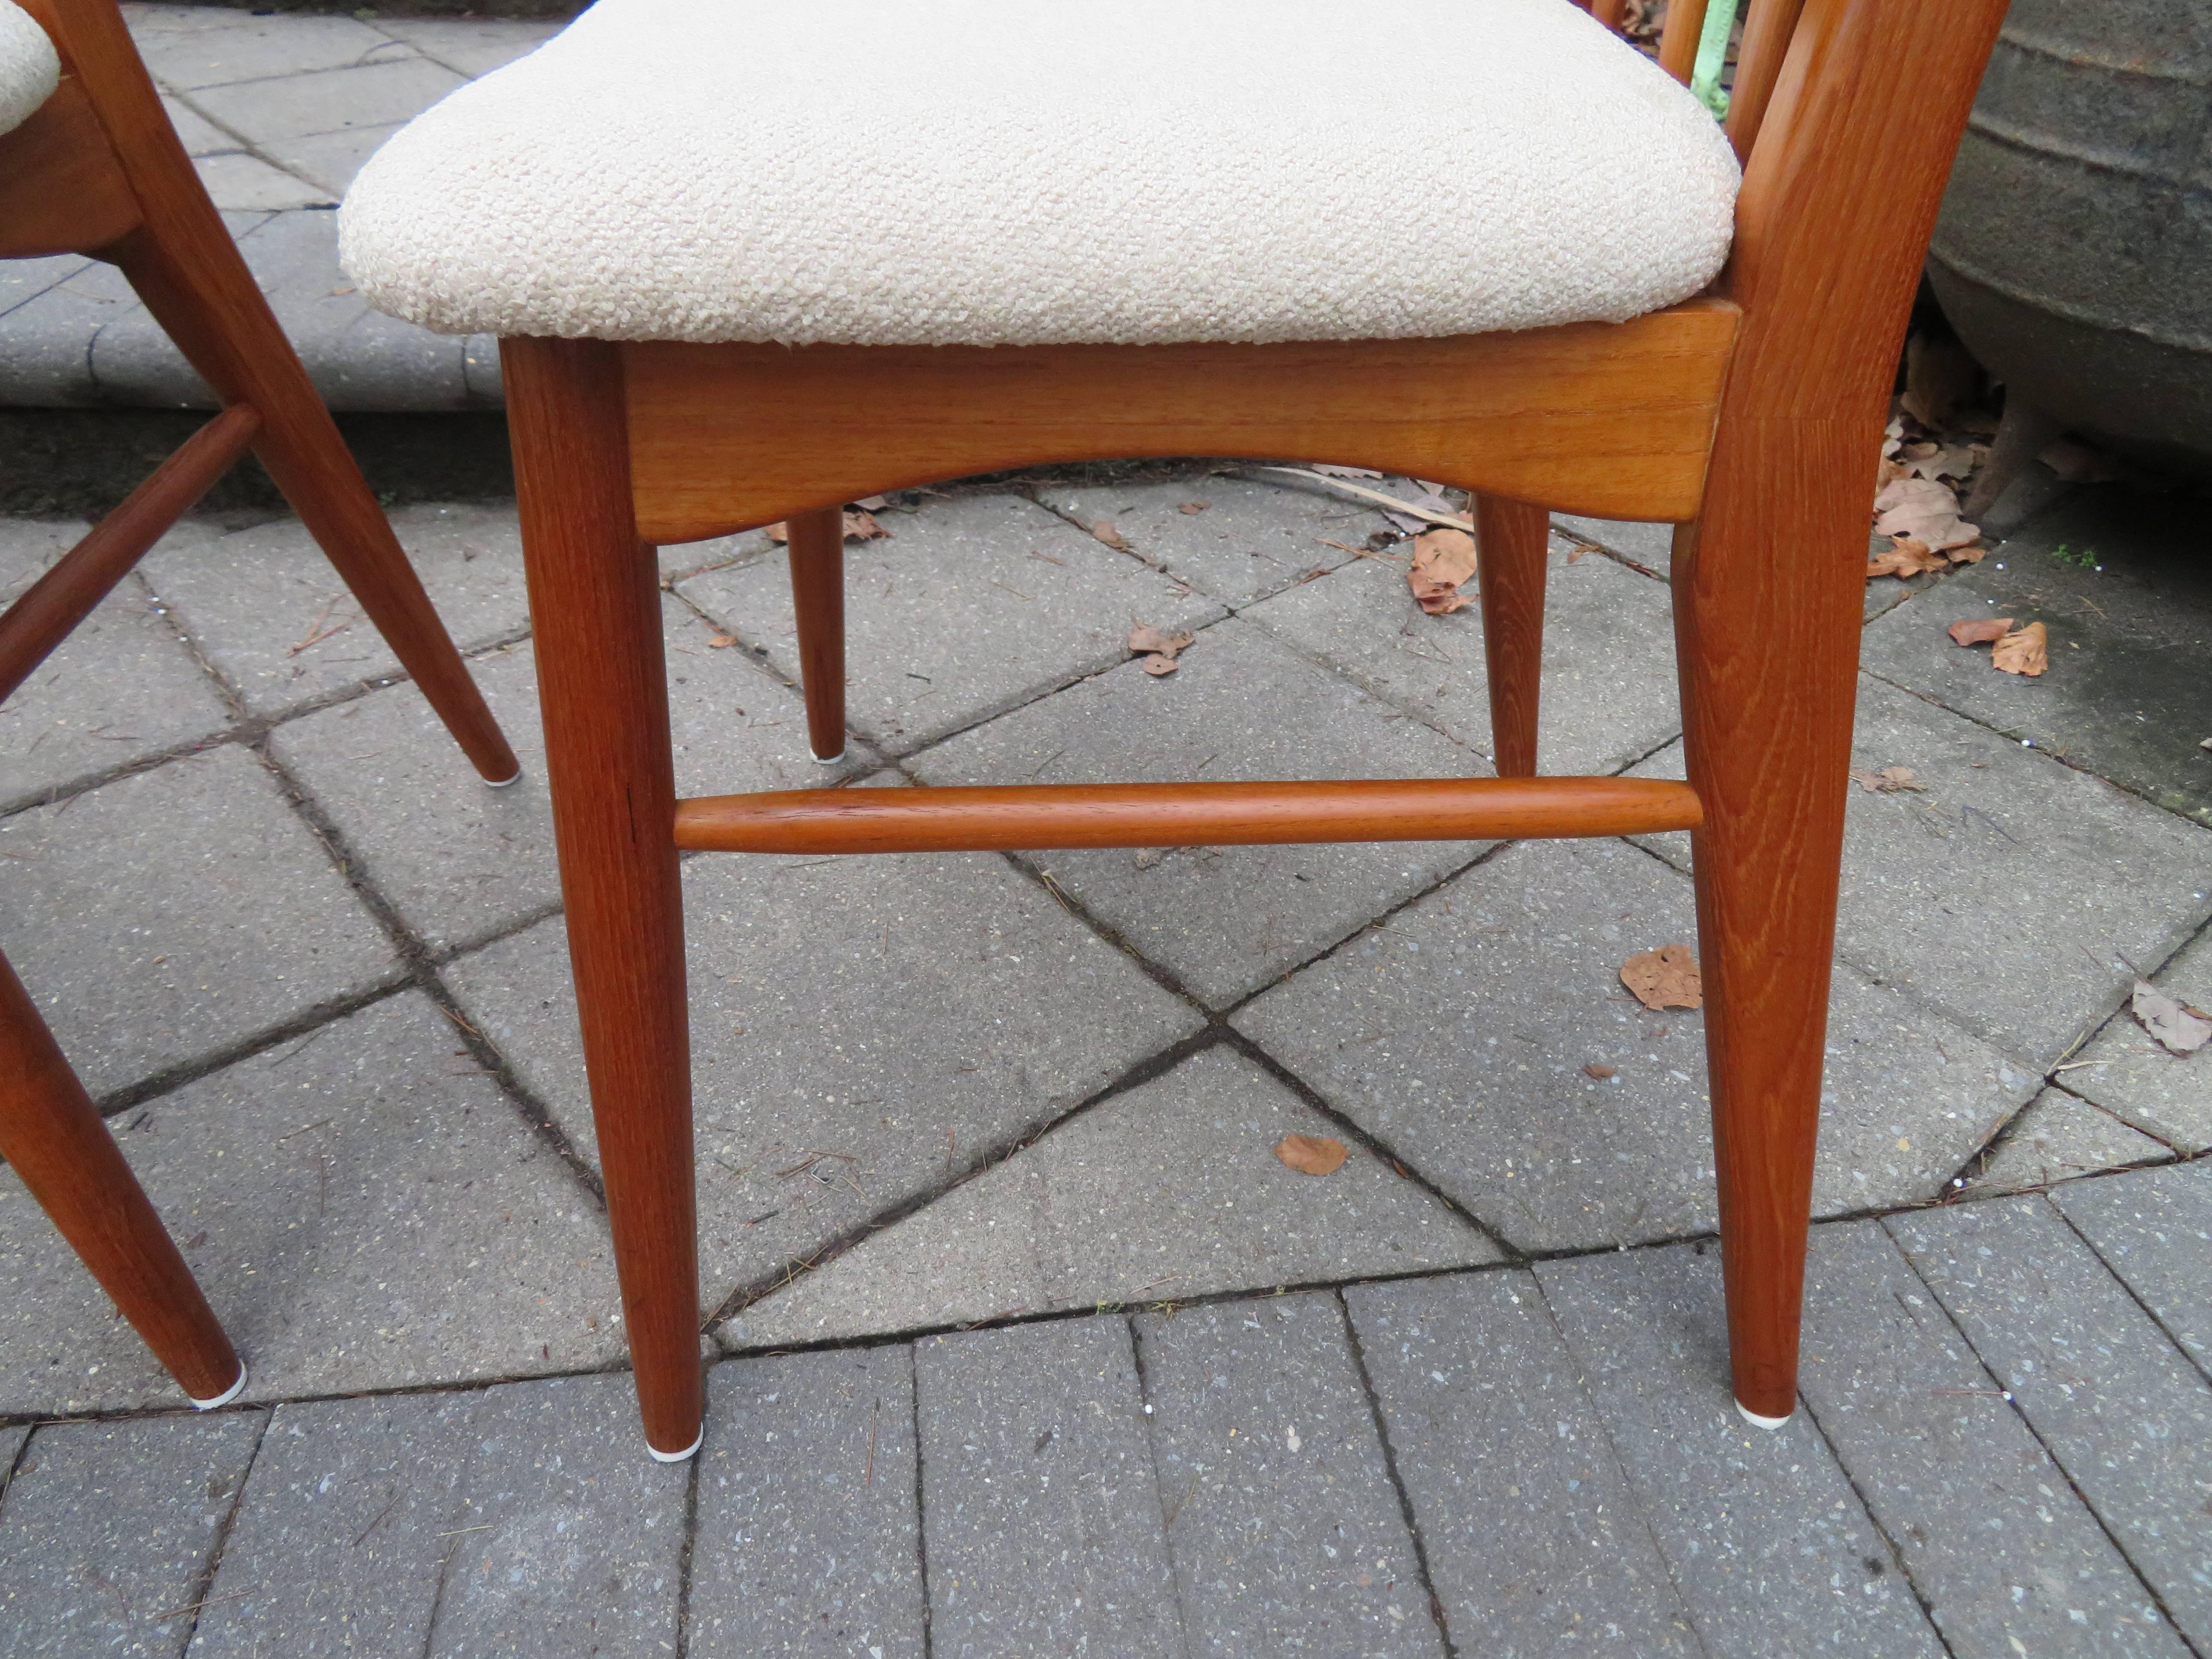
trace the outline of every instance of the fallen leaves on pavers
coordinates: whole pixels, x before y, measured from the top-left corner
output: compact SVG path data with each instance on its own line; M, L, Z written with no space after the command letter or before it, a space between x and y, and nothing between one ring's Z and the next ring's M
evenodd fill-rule
M2150 1036L2170 1052L2180 1056L2193 1054L2212 1041L2212 1016L2167 997L2146 981L2138 980L2134 988L2130 1012Z
M876 520L872 512L864 510L847 510L842 515L843 539L847 541L869 541L889 537L891 533ZM788 540L787 524L782 520L765 526L765 532L773 543L785 545ZM871 501L879 506L883 504L882 497L871 497Z
M1464 532L1446 527L1430 530L1416 537L1407 581L1421 611L1430 614L1447 614L1465 608L1474 601L1458 590L1476 571L1476 546L1472 536Z
M1686 945L1672 944L1630 957L1619 972L1622 984L1648 1009L1656 1012L1668 1008L1697 1009L1703 1006L1701 974L1692 951Z
M1595 1062L1586 1064L1581 1068L1585 1075L1595 1080L1607 1080L1618 1075L1617 1068Z
M1185 515L1194 515L1208 509L1212 504L1205 501L1191 501L1178 505L1177 512Z
M1379 478L1385 475L1377 470L1322 463L1314 463L1311 470L1329 477L1342 478Z
M1101 520L1089 526L1090 532L1097 540L1117 551L1130 551L1129 544L1111 520Z
M1968 435L1994 430L1993 420L1963 404L1978 386L1978 370L1966 358L1964 377L1954 375L1956 345L1916 337L1908 349L1912 361L1921 363L1921 378L1894 402L1878 460L1873 513L1876 531L1891 537L1895 548L1869 560L1867 576L1909 578L1979 561L1984 555L1977 526L1962 520L1958 510L1973 474L1990 459L1990 446Z
M2033 677L2043 675L2048 665L2048 633L2045 623L2038 621L2002 637L1992 645L1991 666L2008 673Z
M1471 518L1449 511L1447 506L1425 504L1357 484L1310 469L1270 465L1254 469L1262 472L1274 472L1316 481L1378 505L1394 520L1405 516L1473 534L1474 526Z
M1344 1144L1332 1138L1292 1133L1283 1138L1274 1147L1275 1155L1289 1168L1313 1176L1327 1176L1343 1165L1348 1153Z
M735 636L718 631L711 635L708 642L709 648L717 649L725 649L735 647L738 642Z
M1170 634L1145 623L1133 626L1125 644L1132 655L1143 656L1143 671L1157 678L1176 672L1179 653L1194 641L1194 635L1187 631Z
M1936 551L1964 547L1979 539L1979 528L1959 519L1958 499L1948 486L1935 478L1895 477L1884 484L1875 500L1875 529L1881 533L1917 541Z
M1924 792L1927 787L1919 781L1911 769L1892 765L1877 770L1855 769L1850 773L1850 778L1871 793Z
M1875 556L1869 562L1866 574L1869 579L1889 574L1903 578L1948 569L1951 562L1944 553L1933 550L1923 543L1911 538L1898 538L1890 550Z
M2015 619L2009 617L1991 617L1977 619L1962 619L1950 624L1948 632L1956 645L1965 647L1995 642L2013 630Z

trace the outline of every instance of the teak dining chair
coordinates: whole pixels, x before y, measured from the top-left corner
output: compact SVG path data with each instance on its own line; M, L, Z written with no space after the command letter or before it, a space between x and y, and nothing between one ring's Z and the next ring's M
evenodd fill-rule
M112 0L0 0L0 259L80 252L117 265L224 406L0 616L0 700L13 693L173 525L247 451L253 451L478 771L495 785L514 781L520 767L324 405L199 181ZM234 1396L246 1380L238 1358L85 1091L12 969L0 960L0 1152L195 1406L211 1407Z
M1724 137L1686 91L1567 0L1383 0L1346 21L1322 1L1115 0L1044 8L1004 0L694 6L679 0L599 0L564 36L427 113L370 161L344 208L342 254L374 304L438 329L501 333L572 962L644 1432L656 1457L688 1456L703 1433L679 851L833 853L1692 833L1735 1401L1769 1426L1792 1412L1871 477L1907 312L1937 200L2005 0L1754 0ZM674 795L653 546L787 520L814 752L843 747L839 506L870 492L1025 464L1198 454L1328 457L1474 490L1498 777L1441 781L800 791L678 800ZM1672 573L1688 782L1535 775L1546 509L1677 525ZM1401 84L1403 41L1468 75L1403 103L1329 89ZM860 108L823 101L855 41L901 70ZM1683 73L1705 7L1674 0L1662 62Z

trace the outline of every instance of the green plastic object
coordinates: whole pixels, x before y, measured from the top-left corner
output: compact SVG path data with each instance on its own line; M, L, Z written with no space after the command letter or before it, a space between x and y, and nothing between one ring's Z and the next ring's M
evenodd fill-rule
M1729 94L1720 84L1739 0L1710 0L1703 21L1690 88L1717 119L1727 115Z

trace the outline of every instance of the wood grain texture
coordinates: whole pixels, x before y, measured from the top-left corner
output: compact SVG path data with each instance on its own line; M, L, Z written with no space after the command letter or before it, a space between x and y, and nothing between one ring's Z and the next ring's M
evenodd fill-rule
M118 236L74 249L118 264L151 313L225 404L250 404L264 421L255 449L265 468L479 772L495 782L512 779L519 767L327 411L205 191L137 55L113 0L33 0L29 9L48 29L104 135L108 151L137 203L138 223Z
M1782 70L1805 0L1751 0L1731 89L1725 129L1741 160L1753 152Z
M501 348L557 850L581 1034L629 1339L647 1443L661 1454L680 1454L696 1441L703 1413L688 1021L680 884L672 828L675 800L658 570L653 550L638 538L631 508L619 354L596 342L507 339Z
M1020 465L1109 458L1213 454L1327 459L1426 477L1596 516L1679 521L1694 515L1736 313L1728 301L1706 298L1620 325L1595 324L1446 339L1218 345L926 348L633 343L623 346L639 530L655 543L699 540L888 489Z
M125 234L140 221L140 210L79 81L70 76L30 118L0 137L0 258L40 257L97 248Z
M1707 7L1707 0L1669 0L1662 33L1658 60L1661 69L1686 86L1692 79Z
M1694 828L1702 820L1697 797L1686 785L1649 780L1576 777L1011 787L787 791L685 799L676 809L675 843L684 849L807 854L1273 844L1354 842L1513 839L1629 835Z
M204 426L0 615L0 700L4 700L89 613L160 538L245 453L260 428L258 415L248 406L235 404Z
M190 1398L210 1401L226 1393L240 1376L239 1358L90 1099L8 962L0 957L0 1157L3 1157L98 1283Z
M793 515L787 526L788 562L792 576L799 660L811 751L817 761L842 759L845 748L846 652L843 536L843 514L840 505Z
M1751 1412L1785 1417L1795 1406L1800 1301L1818 1118L1863 592L1869 459L1876 453L1892 378L1934 212L2006 0L1964 0L1937 9L1916 0L1808 0L1747 175L1731 285L1746 313L1723 402L1702 515L1677 531L1672 577L1689 779L1707 816L1692 839L1735 1394Z
M1474 501L1484 650L1496 767L1501 778L1532 778L1537 771L1540 671L1550 518L1543 507L1479 493Z

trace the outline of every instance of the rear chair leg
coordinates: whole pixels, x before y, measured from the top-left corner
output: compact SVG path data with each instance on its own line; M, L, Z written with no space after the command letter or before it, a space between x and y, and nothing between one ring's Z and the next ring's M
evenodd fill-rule
M690 1457L703 1433L690 1059L681 890L674 835L675 793L655 551L638 539L632 506L620 355L599 342L524 338L501 342L547 752L546 762L584 1052L632 1359L648 1449L662 1462Z
M1843 420L1721 420L1701 521L1677 529L1672 576L1689 780L1704 805L1705 826L1693 833L1694 870L1735 1401L1748 1421L1777 1428L1796 1406L1799 1331L1853 714L1864 559L1863 455L1872 451L1880 416L1863 431Z
M1496 769L1500 777L1532 777L1536 775L1541 647L1546 586L1548 519L1543 507L1480 493L1474 498L1480 596Z
M787 521L787 543L811 753L818 763L833 765L844 759L846 686L842 512L833 507L793 515Z
M0 958L0 1152L89 1271L198 1408L210 1409L236 1398L246 1384L245 1369L89 1097L9 965Z

